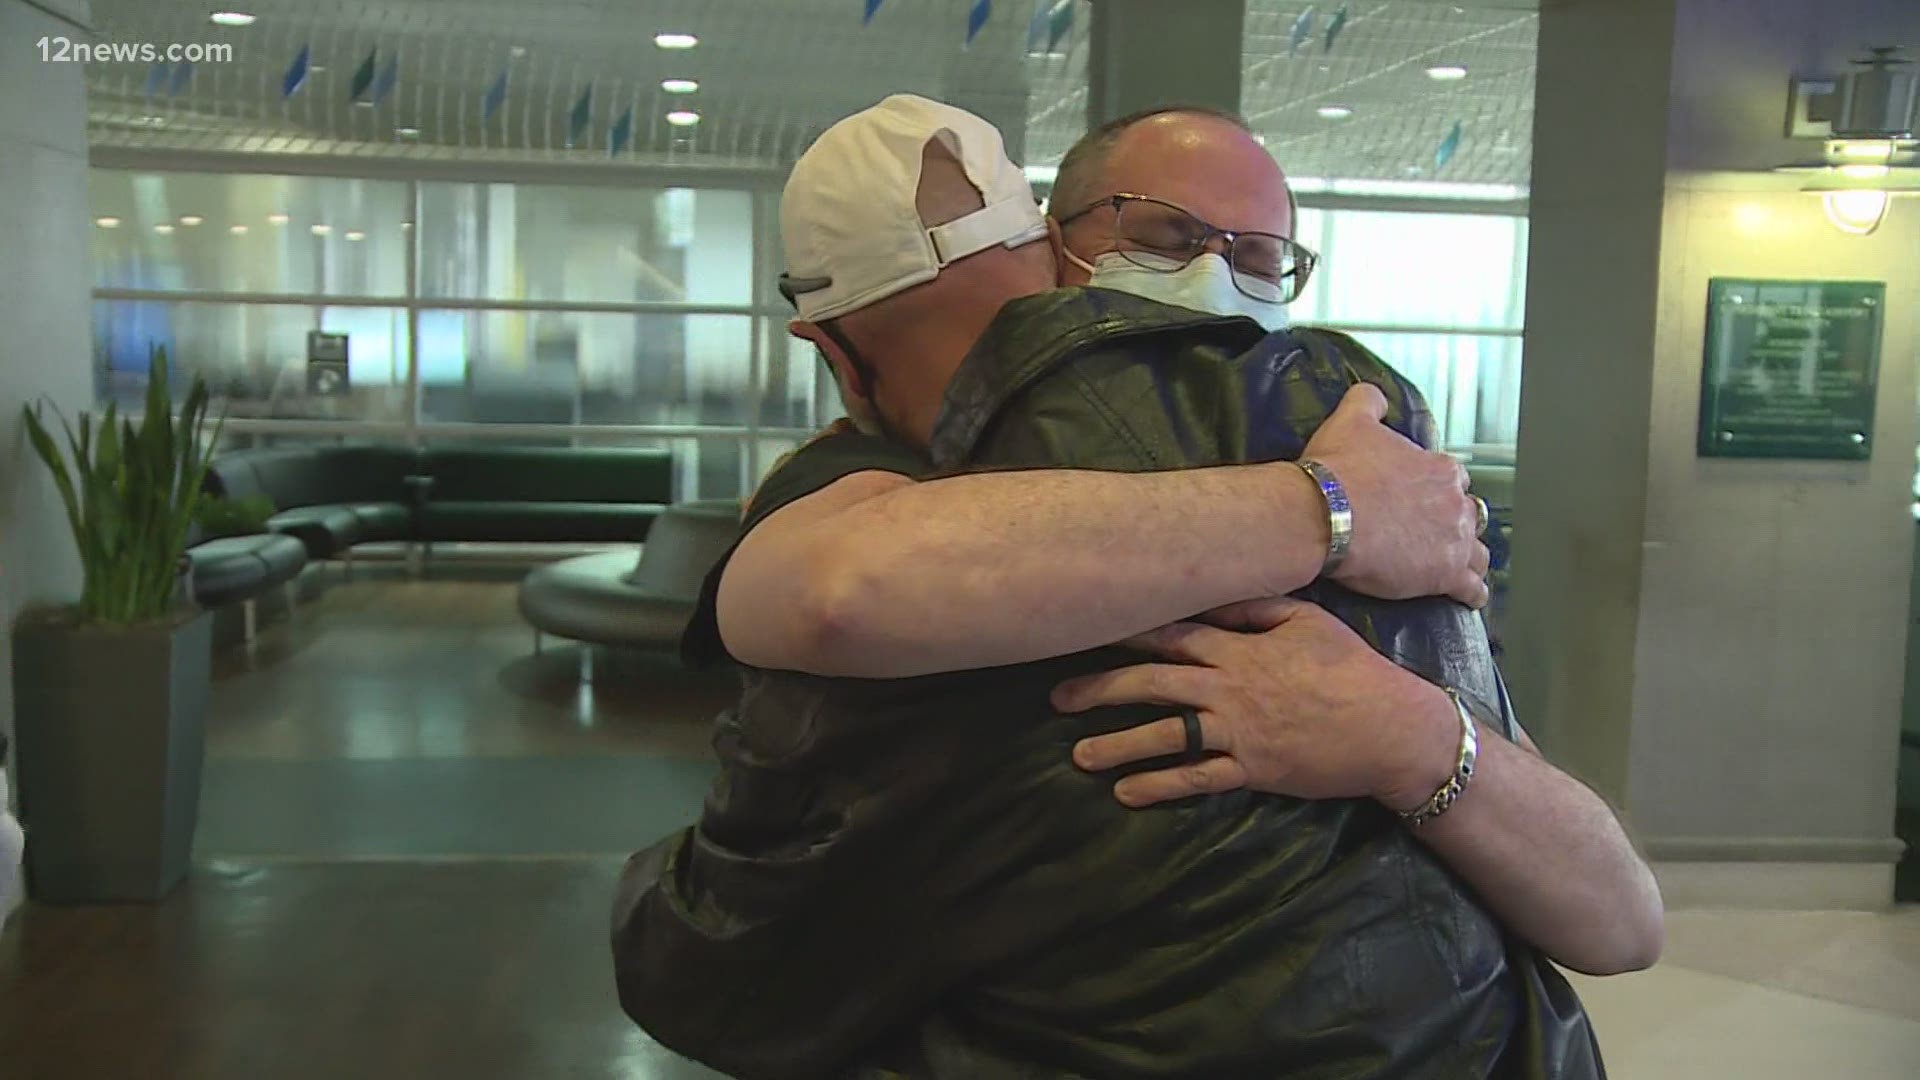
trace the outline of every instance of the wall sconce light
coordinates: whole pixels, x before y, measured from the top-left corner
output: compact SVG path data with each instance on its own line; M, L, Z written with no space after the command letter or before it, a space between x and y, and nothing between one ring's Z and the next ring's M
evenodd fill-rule
M1894 197L1920 194L1920 76L1896 48L1874 48L1868 57L1854 61L1859 70L1839 78L1794 80L1789 108L1788 135L1793 137L1825 139L1822 159L1780 166L1776 171L1806 175L1804 190L1820 196L1828 220L1841 231L1855 235L1871 235L1887 217Z

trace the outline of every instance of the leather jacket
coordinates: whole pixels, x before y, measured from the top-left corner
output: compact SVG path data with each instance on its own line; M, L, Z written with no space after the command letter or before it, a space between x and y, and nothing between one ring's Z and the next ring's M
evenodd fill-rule
M716 728L722 769L699 825L633 857L616 898L613 942L622 1006L661 1043L741 1077L1226 1077L1583 1080L1604 1076L1587 1018L1569 986L1533 948L1511 937L1391 813L1366 800L1307 801L1241 792L1130 812L1111 798L1112 776L1083 775L1068 758L1075 740L1160 718L1164 708L1132 705L1061 718L1047 696L1063 678L1138 662L1138 656L1105 649L1037 663L901 680L840 679L746 669L741 703ZM1308 330L1268 336L1249 320L1207 316L1104 290L1061 290L1009 304L956 373L930 448L940 470L1064 466L1135 471L1295 457L1356 378L1380 384L1403 433L1426 437L1431 422L1416 389L1348 338ZM1323 584L1307 592L1407 668L1457 688L1486 722L1514 731L1479 616L1449 601L1381 602Z

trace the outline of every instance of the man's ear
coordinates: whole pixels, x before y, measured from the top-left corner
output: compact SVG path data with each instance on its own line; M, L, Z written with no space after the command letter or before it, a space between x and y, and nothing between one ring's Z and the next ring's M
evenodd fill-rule
M1056 218L1049 213L1045 219L1055 271L1055 285L1061 287L1082 283L1068 280L1068 275L1077 269L1065 256L1065 246L1063 230Z
M788 329L791 337L811 343L828 365L843 393L865 400L869 397L869 392L859 371L833 336L818 324L804 320L796 319L789 322Z

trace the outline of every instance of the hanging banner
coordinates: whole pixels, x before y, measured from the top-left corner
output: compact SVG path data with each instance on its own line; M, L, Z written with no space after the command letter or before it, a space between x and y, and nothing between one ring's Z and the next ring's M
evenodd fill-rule
M577 101L570 113L569 132L566 146L570 149L577 145L586 131L591 115L592 86L589 84Z
M609 156L617 156L626 149L631 140L633 129L633 108L630 106L613 126L609 135Z
M884 0L864 0L864 4L863 25L870 24L878 10L883 4Z
M398 72L398 56L390 59L375 80L372 89L372 100L377 105L383 103L393 90L397 82Z
M970 45L991 16L992 5L990 0L976 0L969 12L966 39L966 43Z
M145 96L149 98L156 97L167 83L170 70L169 65L165 63L157 63L151 66L145 84Z
M1330 22L1325 33L1324 51L1330 52L1336 40L1349 21L1349 6L1343 3Z
M1463 127L1462 122L1456 121L1435 152L1434 163L1436 171L1444 167L1453 159L1459 148L1463 134Z
M282 88L283 99L289 98L303 87L309 73L310 65L310 45L305 45L295 57L283 77Z
M1078 0L1060 0L1055 7L1049 24L1048 41L1048 51L1058 51L1058 44L1070 35Z
M349 101L360 102L374 81L377 50L370 50L369 54L356 71L350 84Z
M1030 54L1059 52L1058 43L1070 34L1073 18L1073 13L1077 0L1049 0L1036 6L1035 13L1029 25L1027 47Z
M1316 13L1316 8L1310 4L1296 19L1292 26L1289 38L1289 56L1297 55L1301 46L1312 36Z
M508 72L503 70L489 87L482 100L482 117L483 123L491 120L505 102L508 88Z
M186 91L194 73L194 65L189 61L181 61L173 69L169 82L168 95L176 97Z

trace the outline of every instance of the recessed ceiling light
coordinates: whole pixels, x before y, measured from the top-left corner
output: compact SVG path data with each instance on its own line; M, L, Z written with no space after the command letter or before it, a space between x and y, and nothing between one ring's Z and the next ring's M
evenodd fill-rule
M249 226L242 224L230 225L229 233L236 236L245 235L249 232Z
M170 235L175 231L175 227L170 224L158 224L153 227L153 231L157 234L162 235Z
M137 124L144 126L157 127L164 126L167 122L164 116L148 114L139 118Z
M1336 120L1348 118L1353 115L1353 108L1341 105L1328 105L1317 108L1317 113L1322 119Z
M409 221L403 221L400 226L402 231L410 231L413 227L413 223Z
M421 134L419 127L403 126L395 129L396 136L403 138L417 138Z
M1438 81L1457 81L1465 78L1468 73L1467 67L1456 65L1436 65L1427 68L1426 73L1429 78Z
M212 23L219 25L233 27L245 27L253 25L258 17L249 13L234 11L218 11L210 14L209 18Z
M332 230L331 225L321 224L315 224L310 227L310 232L315 236L325 236L331 234Z
M352 230L345 233L345 238L349 241L362 241L366 238L366 234L362 231L356 230Z
M695 79L665 79L661 84L662 91L672 94L689 94L697 91L700 85Z
M527 46L519 45L512 45L509 50L509 56L514 59L519 59L525 57L528 52Z
M96 225L101 228L106 229L118 228L122 223L120 218L111 216L103 216L96 219Z
M283 213L274 213L267 216L267 221L271 224L278 226L286 225L290 219L288 215Z
M203 223L204 217L197 215L184 215L178 220L181 225L189 227L194 227Z
M667 113L666 120L670 125L678 127L690 127L701 123L701 115L697 112L685 110L679 110Z
M311 64L308 69L309 74L317 74L324 73L328 70L327 66L320 64Z
M654 39L655 43L659 48L673 50L682 50L694 48L698 43L698 39L695 35L684 33L659 33Z

